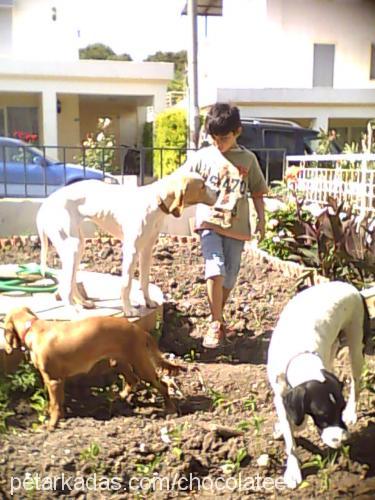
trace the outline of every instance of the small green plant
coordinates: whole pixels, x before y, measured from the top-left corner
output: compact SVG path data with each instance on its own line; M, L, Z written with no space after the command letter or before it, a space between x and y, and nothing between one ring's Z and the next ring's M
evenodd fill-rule
M342 445L340 449L341 453L344 458L349 459L350 457L350 445Z
M256 435L259 435L262 427L265 420L264 418L256 414L253 415L251 422L252 424L255 429Z
M40 378L37 372L31 363L27 362L22 362L16 371L16 372L0 378L0 433L8 432L7 418L15 414L9 407L12 396L15 392L30 393L30 391L35 391L31 396L32 399L34 393L38 395L34 396L37 400L39 392L43 390L41 384ZM39 410L38 402L36 404Z
M162 315L159 313L156 314L156 319L155 326L152 331L151 334L155 339L158 343L162 335L163 329L163 322Z
M367 363L366 363L363 370L362 374L361 383L361 389L365 389L374 394L375 394L375 373L371 370L370 369Z
M257 404L255 395L251 394L247 399L245 399L243 403L244 405L245 410L255 412L257 409Z
M0 380L0 433L4 433L8 431L7 422L7 418L15 413L9 409L9 402L10 384L8 379L1 377Z
M303 464L301 467L303 469L314 467L318 469L318 475L321 479L322 485L321 491L324 492L328 491L330 488L330 475L332 471L332 468L337 461L339 454L339 450L329 450L328 454L324 457L320 454L315 454L311 460ZM346 453L350 453L348 449L341 449L341 453L345 456Z
M36 411L38 416L38 424L42 424L46 421L49 403L48 401L47 392L45 388L38 388L30 397L30 407Z
M114 402L118 399L120 390L118 384L114 383L114 384L103 387L91 387L91 392L94 396L103 398L105 402L105 405L108 410L109 416L111 417L113 413L113 406ZM120 373L119 377L121 381L120 382L123 386L124 378Z
M92 471L99 472L104 469L104 464L100 458L100 446L96 442L92 442L87 448L83 449L79 456L81 462L83 462L89 465Z
M15 414L14 413L14 412L9 409L8 405L8 401L2 401L0 395L0 434L5 433L8 431L7 418Z
M162 456L160 454L156 454L153 460L148 463L145 464L141 463L137 463L135 464L135 468L136 472L137 472L143 476L150 476L155 472L162 460Z
M246 420L242 420L237 424L236 429L238 429L240 431L247 431L251 428L251 424L250 422Z
M184 355L184 360L188 362L195 362L198 358L199 360L200 354L193 348L191 348L189 352Z
M208 391L208 395L211 397L213 406L215 408L217 408L223 405L227 400L224 396L224 395L217 391L211 388L209 388Z
M231 474L238 473L239 470L241 466L241 464L248 455L247 450L244 448L240 448L237 453L234 461L229 459L222 464L221 468L225 474Z
M24 361L19 366L19 367L15 373L8 375L10 386L10 390L14 392L20 391L24 393L32 390L36 390L41 388L42 386L38 372L36 370L32 364Z
M178 460L180 460L183 454L183 451L181 447L182 438L183 432L188 428L188 424L186 421L185 423L178 425L176 425L173 429L169 431L169 435L171 439L173 447L171 452L175 455Z
M100 453L100 448L98 444L94 442L92 442L91 444L80 453L80 460L85 462L89 462L96 461Z

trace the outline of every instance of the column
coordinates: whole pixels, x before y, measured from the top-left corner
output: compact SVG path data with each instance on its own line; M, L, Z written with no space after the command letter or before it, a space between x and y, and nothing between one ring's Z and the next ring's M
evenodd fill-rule
M315 130L319 130L322 129L326 132L328 131L329 119L328 114L324 113L318 113L316 117L312 120L312 126Z
M43 131L43 142L45 146L56 146L52 148L47 150L47 154L57 159L58 157L58 149L55 147L58 146L58 136L57 113L57 96L55 91L49 90L44 90L42 93L42 103Z

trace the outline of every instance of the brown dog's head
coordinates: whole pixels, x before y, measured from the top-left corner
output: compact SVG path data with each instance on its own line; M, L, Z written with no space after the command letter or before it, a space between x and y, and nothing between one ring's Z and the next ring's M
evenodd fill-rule
M211 206L216 202L217 196L216 192L206 185L204 179L199 174L193 173L176 176L173 177L173 185L174 198L169 210L175 217L180 217L185 206L191 206L199 203L203 203Z
M27 323L33 318L37 317L29 308L25 307L20 307L11 310L6 316L4 322L4 332L5 346L4 346L6 354L11 354L13 350L21 347L22 343L21 339L25 331L28 327Z

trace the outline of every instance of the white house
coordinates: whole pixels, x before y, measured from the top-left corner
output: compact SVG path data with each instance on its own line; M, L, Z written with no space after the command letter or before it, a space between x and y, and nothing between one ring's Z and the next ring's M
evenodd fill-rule
M104 116L112 118L111 128L119 144L135 145L140 144L148 106L152 106L156 113L164 109L167 85L173 77L173 64L167 63L79 60L78 35L74 12L74 2L59 0L0 0L0 135L12 135L15 130L38 133L39 143L50 146L63 145L78 146L87 133L95 131L98 118Z
M305 126L328 128L335 128L344 140L359 140L361 130L365 130L367 121L375 117L375 0L235 0L223 0L223 14L221 18L208 18L207 37L200 37L199 43L200 93L200 105L205 106L216 101L230 101L240 107L243 116L291 119Z

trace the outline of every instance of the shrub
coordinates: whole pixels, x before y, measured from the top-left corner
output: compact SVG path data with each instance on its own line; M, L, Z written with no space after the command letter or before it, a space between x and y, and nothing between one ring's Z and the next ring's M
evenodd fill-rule
M87 167L95 168L107 172L120 173L120 168L113 165L116 152L116 142L114 134L110 134L107 130L111 122L110 118L99 118L98 120L96 132L87 134L85 139L82 144L83 148L81 153L74 159Z
M160 113L155 120L154 153L154 174L159 178L171 173L179 167L186 160L187 134L187 122L185 110L177 109L169 109ZM171 150L165 149L161 151L160 148L178 148L178 150Z
M359 288L375 280L375 232L374 221L368 218L359 221L357 217L353 215L351 209L344 209L342 204L338 204L335 199L329 198L326 207L319 216L315 217L303 209L303 201L295 198L295 202L285 208L274 213L268 217L266 238L260 243L260 247L272 254L286 260L294 260L307 266L317 268L322 275L334 280L348 281Z

